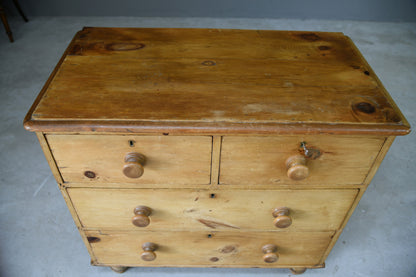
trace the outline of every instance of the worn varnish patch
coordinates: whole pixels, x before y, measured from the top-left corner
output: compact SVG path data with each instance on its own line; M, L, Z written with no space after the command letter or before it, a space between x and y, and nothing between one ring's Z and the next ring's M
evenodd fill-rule
M70 49L68 55L88 55L89 52L92 52L104 54L110 54L114 51L133 51L141 49L145 47L145 44L141 43L111 43L95 42L93 43L82 43L74 44Z

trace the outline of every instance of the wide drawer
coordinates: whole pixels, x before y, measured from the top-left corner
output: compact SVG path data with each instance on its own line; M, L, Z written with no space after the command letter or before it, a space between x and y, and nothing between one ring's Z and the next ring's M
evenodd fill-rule
M148 184L210 184L211 159L212 138L208 136L133 136L111 135L47 135L47 139L60 172L65 182L123 183ZM126 162L126 156L130 153L138 153L144 155L145 159L143 168L145 173L137 178L127 177L124 172L125 166L132 166L133 174L137 164Z
M307 266L319 266L321 259L331 240L333 232L278 232L261 232L257 233L249 232L171 232L167 231L155 232L148 231L134 232L87 231L86 233L94 254L96 264L109 265L144 266L226 266L234 267L241 266L272 267ZM268 244L276 245L278 258L276 262L268 263L264 261L265 254L261 249ZM141 246L145 243L153 243L157 245L157 249L153 253L157 256L153 261L144 261L141 257L144 251Z
M386 138L379 137L325 136L290 136L268 137L247 137L227 136L223 137L221 153L220 184L247 185L268 185L291 184L320 185L357 185L363 182ZM305 147L310 157L304 159L306 164L298 167L300 174L304 174L305 165L308 169L308 177L300 180L294 180L288 177L288 159L294 157L305 157ZM291 170L296 168L292 166Z
M83 227L87 228L129 230L231 230L235 229L248 230L301 230L316 231L335 230L339 227L357 195L357 189L324 190L226 190L208 191L210 190L172 189L109 189L87 188L68 188L68 193ZM141 214L138 219L134 213L135 207L146 206L152 210L149 216ZM274 209L283 207L287 207L289 211L288 218L282 215L273 216ZM136 223L144 221L146 226L139 227L133 224L133 216ZM289 226L285 227L288 222L292 221Z

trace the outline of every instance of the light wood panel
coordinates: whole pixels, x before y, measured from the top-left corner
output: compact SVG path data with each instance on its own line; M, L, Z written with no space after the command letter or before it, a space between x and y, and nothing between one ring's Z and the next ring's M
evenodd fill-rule
M168 186L174 184L210 184L212 137L195 136L191 137L153 136L79 135L47 135L47 139L59 169L65 182L88 182L92 183L117 182L140 184L158 184L162 183ZM143 175L139 178L128 178L123 173L124 161L126 154L131 152L137 152L143 154L146 158ZM92 172L90 179L84 175L87 171ZM133 146L128 142L133 140Z
M70 198L66 189L61 186L59 188L67 206L71 214L75 224L78 230L83 241L86 246L91 258L91 263L96 263L95 259L91 246L88 241L88 239L85 233L82 229L82 227L78 216L72 202L71 202Z
M409 125L391 99L386 98L379 81L349 39L341 33L295 32L244 30L86 28L77 35L62 63L50 83L26 118L25 127L31 130L54 131L80 131L153 132L181 130L217 133L225 129L231 133L251 132L289 133L299 129L304 132L346 133L351 132L403 134L409 132Z
M357 195L357 189L333 190L278 190L274 191L236 190L220 191L214 190L158 189L103 189L69 188L68 192L84 228L129 230L231 230L316 231L337 230ZM272 212L278 207L289 207L293 225L285 229L280 229L274 226ZM150 224L144 228L139 228L132 224L133 211L138 206L147 206L153 210L150 216Z
M374 163L364 181L365 186L366 185L369 185L376 173L385 157L387 153L387 152L393 143L396 137L391 136L386 138L380 151Z
M339 184L361 184L367 175L385 139L384 137L359 137L337 136L292 136L270 137L242 137L224 136L222 146L220 176L220 184L253 185L262 185L297 184L322 185L331 184L335 186ZM305 180L293 181L287 175L286 159L294 155L298 155L301 150L300 142L306 142L308 147L319 149L321 156L316 159L307 159L306 165L309 169L309 175Z
M380 166L388 151L395 139L395 137L387 137L371 169L364 182L365 186L359 190L359 192L351 208L347 214L339 229L335 234L332 240L321 261L324 262L325 260L336 243L351 216L353 215L353 213L371 181Z
M317 267L322 256L332 236L333 232L314 232L300 233L282 232L278 233L262 232L258 233L244 232L154 232L147 231L136 232L86 231L88 237L98 238L97 242L91 244L98 265L151 266L224 266L237 267L241 266L274 267L306 266ZM278 248L279 260L275 263L264 263L262 247L267 244L275 244ZM157 258L152 261L141 261L142 244L146 242L152 242L157 244L159 249L155 251Z

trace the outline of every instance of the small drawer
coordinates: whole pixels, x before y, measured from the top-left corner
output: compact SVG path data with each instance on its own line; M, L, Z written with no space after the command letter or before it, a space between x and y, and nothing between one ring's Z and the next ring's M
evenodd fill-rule
M92 258L96 265L150 266L217 266L236 267L245 266L266 267L317 266L321 265L321 259L330 242L333 232L314 232L298 233L282 232L277 234L273 232L262 232L258 233L246 232L173 232L168 231L160 232L145 231L141 232L115 232L100 230L102 231L85 231L95 257Z
M274 191L254 190L219 190L215 191L183 189L165 189L161 190L147 189L110 189L88 188L68 188L68 193L83 227L94 229L141 230L248 230L291 231L325 231L338 229L350 208L357 194L358 189L322 190L278 190Z
M317 185L358 185L362 183L367 175L386 138L378 137L321 136L290 136L268 137L244 137L224 136L222 142L220 170L220 184L227 185L286 185L294 184Z
M212 138L208 136L140 136L106 135L47 135L47 139L60 172L65 182L122 183L149 184L164 184L168 185L175 184L210 184Z

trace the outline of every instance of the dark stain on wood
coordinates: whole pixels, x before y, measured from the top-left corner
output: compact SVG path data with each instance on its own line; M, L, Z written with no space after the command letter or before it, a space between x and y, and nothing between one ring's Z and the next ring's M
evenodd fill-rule
M382 111L387 121L397 122L397 123L401 122L401 120L397 113L395 113L393 109L389 108L384 108Z
M317 35L313 33L301 33L303 34L299 34L299 37L305 40L310 41L315 41L320 40L320 37Z
M82 49L81 45L77 44L76 44L68 51L68 55L81 55L82 53Z
M365 97L358 97L351 102L351 108L353 116L359 121L365 121L370 122L368 121L379 122L391 122L398 123L402 122L402 118L400 116L384 99L376 98L376 99Z
M90 171L85 171L84 174L86 177L92 179L96 177L96 174L94 172Z
M135 141L133 140L129 140L128 142L130 147L134 147Z
M199 197L196 197L194 200L194 201L198 201L199 199Z
M219 258L217 257L214 257L210 258L211 263L212 262L216 262L219 261Z
M228 245L220 249L220 252L223 253L227 253L236 252L237 248L236 246L232 245Z
M82 39L86 37L91 33L90 30L90 29L84 27L81 31L78 32L78 39Z
M205 60L207 61L203 61L201 64L205 66L214 66L217 64L215 62L210 60Z
M96 237L91 236L87 237L88 242L91 243L96 243L100 241L101 239L97 237Z
M375 112L376 110L376 109L373 104L366 102L361 102L356 104L355 104L354 108L359 111L367 114L371 114Z
M198 219L199 222L210 228L215 229L218 227L224 227L236 229L240 229L239 227L233 226L225 223L209 220L202 219Z
M329 50L331 47L323 45L319 46L318 49L322 51Z

